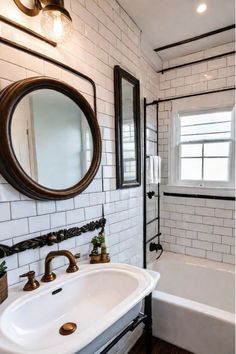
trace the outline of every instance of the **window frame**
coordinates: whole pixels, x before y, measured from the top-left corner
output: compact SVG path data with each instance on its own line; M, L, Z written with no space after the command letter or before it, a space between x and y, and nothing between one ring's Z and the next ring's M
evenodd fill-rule
M174 177L172 174L172 184L180 186L194 187L203 188L233 188L235 184L235 142L235 127L234 110L234 106L230 105L214 108L192 109L184 111L179 111L174 114L174 118L173 127L172 137L173 145L172 152L174 152L174 160L172 157L172 162L171 171L174 172ZM228 174L229 178L228 181L197 180L188 180L190 179L183 180L180 178L181 174L181 146L188 144L195 144L199 143L205 145L203 144L211 143L224 142L222 141L229 142L230 145L229 150L229 155ZM180 121L181 116L191 115L195 115L207 113L222 112L226 112L231 111L231 137L228 139L200 140L189 142L180 142L180 136L181 138L180 130L181 126ZM200 158L204 161L204 155Z

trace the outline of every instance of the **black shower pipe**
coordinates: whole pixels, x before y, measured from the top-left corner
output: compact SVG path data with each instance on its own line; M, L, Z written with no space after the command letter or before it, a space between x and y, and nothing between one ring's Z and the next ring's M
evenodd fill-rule
M148 104L145 97L144 102L144 163L143 161L144 167L144 173L143 196L143 267L146 268L147 266L147 257L146 253L147 249L147 244L149 244L149 250L151 251L155 250L156 252L159 250L161 251L157 258L157 259L162 255L163 249L160 243L160 238L161 234L160 229L160 183L158 183L157 190L157 196L155 194L152 196L157 197L158 202L157 210L158 214L157 217L150 222L147 223L147 219L146 214L147 206L146 197L148 194L146 188L146 158L149 157L146 152L146 110L147 106L156 105L156 123L157 129L155 132L157 135L157 155L159 155L158 131L159 121L159 101L154 101ZM156 220L158 220L158 228L157 232L154 236L147 240L147 225ZM158 240L157 244L150 242L156 238Z

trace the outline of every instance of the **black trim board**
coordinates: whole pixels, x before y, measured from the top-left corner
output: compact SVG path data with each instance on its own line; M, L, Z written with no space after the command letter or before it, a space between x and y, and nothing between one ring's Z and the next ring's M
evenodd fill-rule
M169 45L162 46L153 50L156 52L157 52L168 49L174 47L182 45L195 41L211 36L227 31L231 30L235 28L235 24L233 24L208 32L204 33L200 35L185 39L185 40L180 41L168 44Z
M198 64L202 62L208 61L210 60L214 60L228 55L232 55L235 54L235 50L233 51L227 52L220 54L209 57L204 58L202 59L189 62L181 64L178 65L165 68L158 71L157 72L157 73L161 73L163 74L168 71L180 68L191 65Z
M1 15L0 16L0 21L7 24L8 25L17 29L34 37L42 41L43 41L52 46L55 47L57 46L57 43L53 41L50 40L44 36L43 36L36 32L26 27Z
M180 193L164 192L163 195L166 196L178 197L187 198L192 198L207 199L220 200L235 201L236 199L235 197L225 196L206 195L196 194L188 194Z
M97 100L96 90L96 86L94 80L90 78L90 77L71 67L54 59L34 50L26 47L22 45L7 39L0 36L0 43L2 43L6 45L15 49L17 49L23 52L31 55L40 59L44 60L61 68L72 73L73 74L83 79L88 81L92 86L93 92L94 110L96 118L97 118L97 105L96 98Z
M188 98L197 96L211 94L228 91L235 90L235 86L231 87L230 87L222 89L210 91L196 93L187 95L171 97L162 99L155 100L152 102L147 104L147 106L156 105L157 105L160 103L172 101L180 99Z

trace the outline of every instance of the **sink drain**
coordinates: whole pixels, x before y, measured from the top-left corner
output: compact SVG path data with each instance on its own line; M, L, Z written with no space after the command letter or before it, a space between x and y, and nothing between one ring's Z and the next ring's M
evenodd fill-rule
M63 336L72 334L77 329L77 325L76 324L71 322L68 322L64 324L60 327L59 332Z

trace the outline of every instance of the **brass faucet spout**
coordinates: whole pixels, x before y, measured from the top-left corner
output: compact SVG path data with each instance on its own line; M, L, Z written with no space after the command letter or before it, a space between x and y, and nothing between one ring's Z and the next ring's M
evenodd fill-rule
M76 263L76 258L70 251L66 250L61 250L57 251L53 251L48 254L45 260L45 273L42 278L41 281L44 282L48 282L52 281L56 278L56 274L52 272L52 268L51 264L53 259L58 256L63 256L67 257L69 261L69 265L67 269L66 270L67 273L72 273L78 271L79 268L78 267Z

